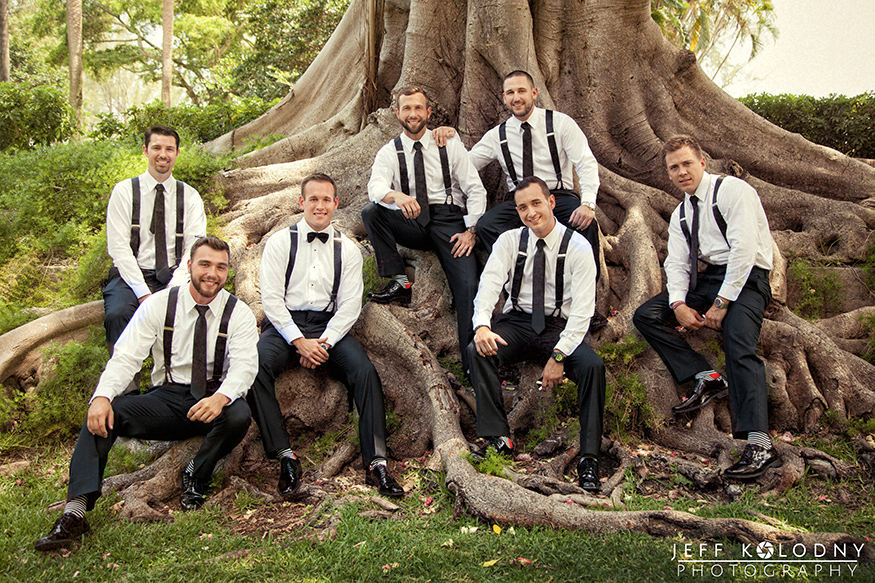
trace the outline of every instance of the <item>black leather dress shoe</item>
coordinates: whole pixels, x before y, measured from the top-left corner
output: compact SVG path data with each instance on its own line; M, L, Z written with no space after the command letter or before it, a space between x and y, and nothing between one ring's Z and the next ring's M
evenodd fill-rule
M194 475L187 471L183 471L182 476L182 485L181 506L183 511L188 511L197 509L205 503L206 497L207 485L198 480Z
M70 547L72 543L77 542L84 536L90 533L91 529L86 519L78 517L72 514L64 514L57 519L48 535L35 542L34 549L40 551L48 551L60 548Z
M677 414L691 412L699 409L703 407L713 400L728 397L728 385L723 376L717 373L712 373L700 377L690 397L682 403L672 408L672 411Z
M598 493L600 489L599 468L597 459L586 458L582 458L578 464L579 486L586 491Z
M512 458L514 457L513 443L506 445L502 437L492 437L485 447L477 451L471 453L471 458L477 462L481 462L485 460L489 451L491 451L501 455L506 455Z
M597 310L595 310L592 317L590 321L589 330L590 333L594 333L606 327L608 323L608 319Z
M390 474L385 464L377 464L366 472L366 484L377 487L380 494L385 496L394 497L401 497L405 493L403 489Z
M380 292L368 292L367 297L373 301L380 304L388 304L394 301L402 305L409 305L412 297L412 286L405 286L395 280L391 280Z
M290 496L298 490L301 484L302 468L299 460L289 456L285 456L281 458L281 465L278 486L279 493L283 496Z
M723 476L729 478L744 480L754 479L762 475L771 465L780 460L780 457L773 446L767 449L758 445L748 443L745 448L739 461L725 470L724 469Z

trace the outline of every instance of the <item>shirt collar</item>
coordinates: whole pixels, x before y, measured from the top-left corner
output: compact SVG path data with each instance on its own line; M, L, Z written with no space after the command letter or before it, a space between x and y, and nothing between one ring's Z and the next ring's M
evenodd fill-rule
M545 122L540 121L545 117L545 110L542 108L534 107L531 116L526 121L533 127L545 127ZM521 126L522 122L517 118L512 115L506 122L508 127L521 131Z
M555 226L551 231L544 239L547 248L552 250L561 239L566 228L556 219L554 214ZM535 246L538 238L530 228L529 231L529 235L532 246Z
M698 199L700 201L706 201L711 185L712 180L712 176L706 172L703 175L702 179L694 194ZM687 194L686 196L688 201L691 195Z
M427 151L431 145L435 145L431 130L426 129L425 133L419 141L423 146L423 151ZM416 140L411 139L406 133L402 132L401 137L402 143L404 148L407 153L413 153L414 144Z
M304 236L311 232L324 232L329 234L329 236L333 235L333 225L329 224L326 228L321 231L317 231L310 226L305 219L302 218L297 224L298 231Z
M155 188L158 183L158 181L147 171L140 176L141 193L151 192ZM175 178L171 175L162 183L166 192L170 192L172 187L175 183Z
M183 313L196 312L195 307L197 304L192 296L189 282L184 287L180 285L180 290L179 294L181 298L182 305L181 305ZM207 304L212 315L217 317L220 315L220 311L224 306L222 299L223 294L227 292L223 289Z

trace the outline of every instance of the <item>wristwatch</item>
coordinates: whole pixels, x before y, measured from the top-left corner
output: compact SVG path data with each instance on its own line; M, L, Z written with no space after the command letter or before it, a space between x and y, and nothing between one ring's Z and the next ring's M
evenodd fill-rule
M552 353L551 357L555 362L559 363L563 363L566 357L562 352L558 350L554 350Z
M476 236L476 225L473 225L467 228L467 232L471 234Z
M727 309L729 306L730 302L724 300L718 296L714 299L713 305L718 309Z
M595 210L596 208L596 203L594 202L582 202L582 205L584 205L588 207L592 210Z

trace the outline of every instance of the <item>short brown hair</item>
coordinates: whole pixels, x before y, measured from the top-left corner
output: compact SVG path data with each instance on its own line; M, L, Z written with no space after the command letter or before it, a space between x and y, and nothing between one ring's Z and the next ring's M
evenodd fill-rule
M422 94L426 100L426 107L431 107L431 100L429 96L421 86L413 85L405 86L397 90L394 101L394 109L399 109L399 105L400 97L405 96L411 96L417 94Z
M663 162L665 162L666 156L670 153L674 152L684 147L690 147L697 159L701 159L703 156L702 148L696 139L690 135L680 134L672 137L664 143L662 153Z
M509 79L518 76L522 76L526 78L529 82L531 87L534 87L535 85L533 77L527 72L522 70L514 70L506 75L503 80L502 85Z
M529 187L533 185L539 186L543 194L545 199L549 199L549 196L552 194L544 180L536 176L529 176L519 182L516 187L515 192Z
M151 139L152 135L161 135L173 137L175 139L177 150L179 149L180 143L180 135L172 128L161 125L154 125L144 133L144 146L148 147Z
M304 198L305 188L308 183L313 182L320 182L332 184L335 200L337 197L337 189L335 181L329 176L323 173L313 173L304 179L301 184L301 197Z
M228 243L218 237L212 236L206 236L198 238L192 245L190 252L190 258L194 257L197 249L201 247L206 246L217 251L223 251L227 253L230 261L230 249Z

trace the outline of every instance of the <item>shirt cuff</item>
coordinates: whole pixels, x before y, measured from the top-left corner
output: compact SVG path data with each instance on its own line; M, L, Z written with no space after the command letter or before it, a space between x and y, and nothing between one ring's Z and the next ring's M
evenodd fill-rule
M734 302L738 297L740 295L741 289L724 283L721 287L717 295L724 298L730 302Z
M483 214L477 215L468 214L464 216L465 227L471 227L476 225Z
M137 283L133 284L128 283L128 284L136 295L137 298L140 298L144 296L152 293L148 286L144 283Z

